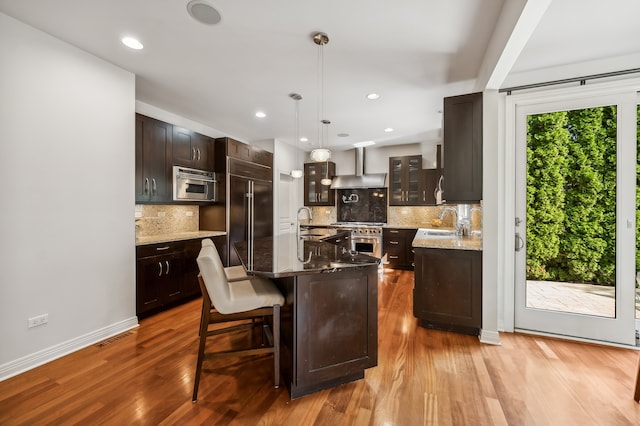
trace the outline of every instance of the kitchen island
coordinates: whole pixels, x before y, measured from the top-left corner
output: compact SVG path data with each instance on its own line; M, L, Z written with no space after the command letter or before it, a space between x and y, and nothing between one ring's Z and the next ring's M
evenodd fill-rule
M236 251L247 272L272 279L285 296L286 303L281 309L281 351L280 364L283 377L293 399L321 390L364 378L365 369L376 366L378 356L378 267L380 259L352 251L328 242L302 238L298 239L293 233L269 238L256 239L252 244L241 242L235 244Z

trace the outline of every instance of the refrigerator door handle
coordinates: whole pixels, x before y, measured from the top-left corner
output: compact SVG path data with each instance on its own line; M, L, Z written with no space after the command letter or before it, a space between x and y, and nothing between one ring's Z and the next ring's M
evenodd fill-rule
M249 269L253 269L253 256L254 222L254 181L250 180L247 183L248 191L247 195L248 199L248 214L247 229L248 251L248 257Z

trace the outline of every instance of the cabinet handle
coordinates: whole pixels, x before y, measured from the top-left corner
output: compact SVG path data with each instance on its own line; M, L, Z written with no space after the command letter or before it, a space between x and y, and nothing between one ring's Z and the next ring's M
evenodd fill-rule
M158 275L159 277L162 276L163 270L162 263L160 262L158 262L159 268L159 273Z
M167 259L165 262L166 266L166 270L165 275L168 275L170 270L169 263Z
M396 241L389 241L390 244L397 245L400 243Z
M192 161L196 160L196 150L195 148L191 148L192 154L191 159Z
M142 191L146 194L150 193L149 192L149 178L145 178L144 191Z
M426 202L426 190L423 190L423 202Z
M387 256L390 258L388 259L398 259L398 256L391 255Z
M152 194L157 194L157 187L155 178L152 178L151 183L152 181L152 186L151 190Z
M395 233L396 234L400 232L397 230L389 230L390 233Z
M197 148L197 161L200 161L201 157L201 152L199 148Z
M162 251L166 250L170 248L170 246L166 246L162 247L158 247L157 246L156 251Z

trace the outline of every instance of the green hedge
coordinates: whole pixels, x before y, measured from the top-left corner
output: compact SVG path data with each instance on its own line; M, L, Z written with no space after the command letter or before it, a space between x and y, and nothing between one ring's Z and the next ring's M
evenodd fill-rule
M603 107L532 115L528 117L527 150L527 279L552 280L615 285L616 167L616 106ZM640 193L637 192L636 201L640 201Z

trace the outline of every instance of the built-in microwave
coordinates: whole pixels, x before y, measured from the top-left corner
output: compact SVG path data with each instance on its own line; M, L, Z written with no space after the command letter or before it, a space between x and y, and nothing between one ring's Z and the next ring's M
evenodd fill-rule
M217 183L214 172L194 169L180 166L173 166L173 201L189 201L212 202L217 201Z

